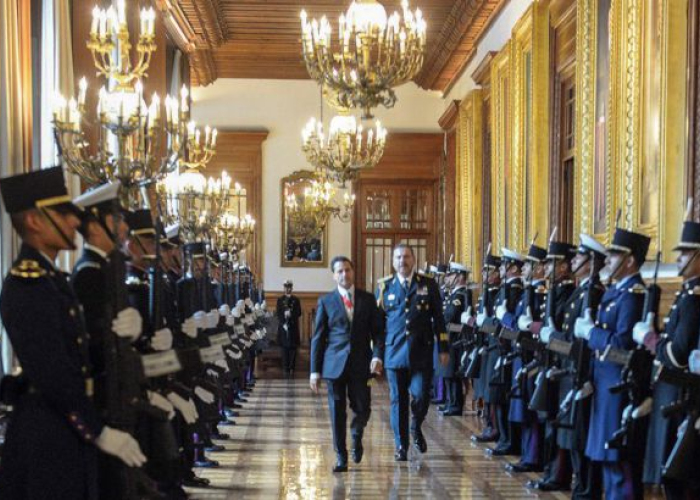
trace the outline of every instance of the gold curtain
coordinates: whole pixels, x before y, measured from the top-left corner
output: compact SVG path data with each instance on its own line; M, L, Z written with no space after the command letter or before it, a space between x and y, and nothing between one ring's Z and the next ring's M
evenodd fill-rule
M28 171L32 163L32 78L31 57L26 56L31 53L31 21L30 0L5 0L0 3L0 177ZM9 217L3 209L0 221L0 275L5 276L10 269L17 249L18 241L11 227ZM3 329L0 339L2 354L2 370L9 371L12 364L12 351Z

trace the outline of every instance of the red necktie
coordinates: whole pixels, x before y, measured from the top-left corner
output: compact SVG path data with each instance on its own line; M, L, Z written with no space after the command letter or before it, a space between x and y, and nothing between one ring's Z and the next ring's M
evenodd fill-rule
M354 309L353 308L353 304L349 298L343 295L341 295L341 296L346 308L350 310Z

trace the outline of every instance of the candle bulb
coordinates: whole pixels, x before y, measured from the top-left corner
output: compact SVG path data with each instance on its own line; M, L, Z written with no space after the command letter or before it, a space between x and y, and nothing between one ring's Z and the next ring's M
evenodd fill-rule
M155 117L154 117L156 120L160 118L160 100L158 95L155 91L152 98L152 106L154 109L155 113Z
M215 127L212 132L212 142L211 147L213 148L215 147L217 138L218 131Z
M96 6L95 6L92 11L92 20L90 32L91 36L96 36L97 34L100 18L100 9Z
M85 78L86 77L82 77L79 82L79 88L78 103L81 107L85 104L85 100L87 87L87 82Z
M208 147L210 142L211 128L207 125L205 128L205 146Z
M146 9L142 7L140 14L140 35L143 36L147 35L147 16Z

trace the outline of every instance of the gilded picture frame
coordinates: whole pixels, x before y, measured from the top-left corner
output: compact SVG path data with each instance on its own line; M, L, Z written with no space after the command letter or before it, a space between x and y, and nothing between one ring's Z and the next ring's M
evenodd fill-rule
M281 267L295 267L320 268L328 266L328 224L321 228L315 227L311 221L303 217L296 218L289 213L287 202L288 196L294 195L299 206L304 206L305 189L310 187L312 182L315 178L314 172L306 170L298 170L280 180L281 198L281 228L280 255Z

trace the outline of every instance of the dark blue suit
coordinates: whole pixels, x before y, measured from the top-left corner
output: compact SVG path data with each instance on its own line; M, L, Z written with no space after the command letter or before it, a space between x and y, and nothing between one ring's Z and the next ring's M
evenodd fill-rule
M605 448L605 444L620 427L623 410L629 402L626 393L612 394L609 389L620 382L622 367L610 362L603 362L596 358L593 364L592 377L595 389L586 450L586 454L591 460L603 462L603 475L606 497L613 500L627 498L632 488L632 474L630 462L622 459L618 450ZM602 353L608 345L618 349L633 349L632 331L635 324L642 319L644 296L644 285L640 275L636 274L607 290L601 302L595 327L591 330L589 342L590 349Z
M353 440L361 439L363 431L369 419L371 399L368 383L370 376L370 365L373 357L382 359L384 354L384 333L382 319L372 294L355 288L353 300L353 316L350 322L340 291L336 290L319 298L313 336L311 340L311 373L317 373L327 380L329 407L336 453L346 457L346 399L348 399L354 415L351 425Z
M437 284L433 279L414 273L408 291L401 284L398 276L390 277L380 281L377 295L378 303L384 314L386 329L386 350L384 363L390 388L391 406L391 421L396 447L408 449L408 418L409 392L412 398L411 407L413 418L411 427L414 431L419 430L426 415L430 401L430 388L433 370L433 345L437 340L439 353L447 353L449 349L449 338L446 332L442 309L442 304Z

